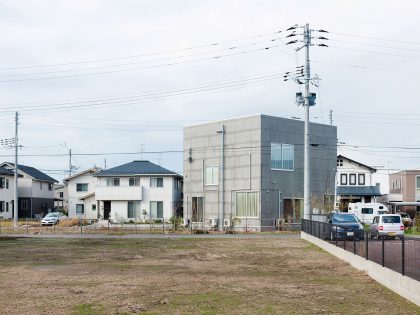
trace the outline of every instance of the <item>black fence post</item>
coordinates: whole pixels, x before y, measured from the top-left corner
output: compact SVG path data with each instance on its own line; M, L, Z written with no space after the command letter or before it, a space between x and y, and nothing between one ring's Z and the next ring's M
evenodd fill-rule
M80 218L80 234L83 234L82 225L82 221Z
M401 239L402 247L401 249L402 253L402 274L404 277L405 273L405 238L404 235Z
M369 250L368 252L369 237L369 233L367 230L365 233L366 246L365 247L365 256L366 260L369 260L368 254Z
M337 235L338 228L336 224L335 228L336 232L335 239L335 245L338 246L338 236L337 238L338 234Z
M108 236L110 233L110 222L108 218L108 225L107 223L108 229L107 228L108 231Z
M385 250L385 237L382 237L382 267L384 267L385 261L385 256L384 258Z
M353 254L356 254L356 239L354 235L353 238Z
M162 231L163 233L161 234L165 234L165 223L163 218L162 227Z

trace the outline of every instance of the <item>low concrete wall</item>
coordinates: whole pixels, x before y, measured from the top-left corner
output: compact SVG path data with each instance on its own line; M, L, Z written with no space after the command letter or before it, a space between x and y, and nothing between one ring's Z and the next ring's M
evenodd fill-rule
M301 232L301 238L307 240L337 257L350 264L356 269L364 271L372 278L381 284L403 297L419 306L420 306L420 282L380 265L374 262L366 260L365 258L355 255L350 252L324 241L304 232Z

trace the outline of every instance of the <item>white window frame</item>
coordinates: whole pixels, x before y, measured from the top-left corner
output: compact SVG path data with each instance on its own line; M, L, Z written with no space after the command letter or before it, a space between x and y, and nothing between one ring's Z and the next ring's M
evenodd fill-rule
M356 175L358 174L352 173L349 174L349 179L348 184L352 186L358 185L357 184L357 177ZM354 182L352 182L352 180L350 179L354 178Z
M162 201L150 201L149 206L150 204L150 209L149 214L150 212L150 218L155 219L164 219L164 202ZM162 206L162 217L158 217L158 205L161 204ZM152 216L152 204L155 204L156 206L156 216Z
M120 178L116 177L110 177L106 179L106 185L110 187L116 187L120 186ZM118 183L117 185L115 184Z
M365 184L366 186L366 178L365 174L361 173L359 173L358 176L357 181L358 179L358 185L364 186ZM360 181L361 178L363 178L363 182Z
M235 192L235 217L238 218L259 218L260 214L260 196L259 191L239 191ZM257 210L257 216L241 216L237 215L238 202L237 198L238 194L248 194L255 193L257 197L257 207L256 212Z
M219 185L219 166L217 165L206 166L204 173L204 182L206 186L215 186Z
M343 186L347 186L348 184L348 174L344 173L341 173L340 176L340 185ZM342 179L345 178L345 184Z
M279 143L272 142L270 146L270 164L271 170L290 171L294 171L294 170L295 162L294 164L295 156L295 151L294 146L293 144ZM280 150L281 160L276 160L281 162L281 168L275 167L273 167L273 146L280 146ZM293 150L292 167L290 168L286 168L285 165L286 161L284 158L285 153L284 155L285 150L283 150L287 147L289 147Z
M151 177L150 180L150 187L153 188L164 188L164 178L162 177ZM159 179L161 179L162 184L160 187L159 184Z
M140 186L140 178L138 177L130 177L129 180L129 186L132 187L136 187Z

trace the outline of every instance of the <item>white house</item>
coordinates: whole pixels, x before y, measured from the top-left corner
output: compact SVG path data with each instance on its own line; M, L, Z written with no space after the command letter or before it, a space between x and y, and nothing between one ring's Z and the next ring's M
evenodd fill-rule
M148 161L134 161L132 162L99 172L93 175L97 178L97 183L95 195L98 206L100 218L110 219L114 222L126 222L131 220L154 219L162 219L167 220L175 214L183 215L180 212L182 208L182 176Z
M54 208L54 191L53 187L58 181L35 168L19 164L18 169L19 176L18 181L18 214L19 218L27 218L42 217ZM15 167L13 163L7 162L3 162L0 167L13 171Z
M67 187L68 213L68 218L98 219L95 195L96 184L97 178L93 176L100 169L93 167L69 177L63 180Z
M375 202L377 197L381 196L380 187L379 183L374 183L374 177L373 175L376 171L376 169L341 155L337 155L337 176L336 180L337 194L336 192L338 208L345 211L348 209L348 202L362 202L364 203Z
M54 187L54 209L58 210L59 211L67 213L68 209L68 189L66 184L55 184Z
M0 167L0 219L9 219L13 218L13 214L14 192L14 171L10 170Z

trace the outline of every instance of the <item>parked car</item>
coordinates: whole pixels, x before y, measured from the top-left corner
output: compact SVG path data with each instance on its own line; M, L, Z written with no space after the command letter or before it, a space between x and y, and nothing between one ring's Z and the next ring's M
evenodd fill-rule
M52 212L48 214L41 220L41 224L44 225L53 225L57 224L62 220L68 218L63 213L59 212Z
M364 230L363 226L357 217L353 214L346 213L340 212L335 212L328 214L327 219L328 227L324 233L324 238L329 240L342 239L353 239L364 240Z
M349 203L348 212L354 214L362 223L367 224L371 224L373 220L374 217L382 214L386 214L389 213L389 209L384 205L380 203L362 203L358 202L360 203Z
M371 238L377 237L378 238L387 238L385 237L396 238L396 237L403 238L404 236L404 232L405 228L400 214L385 214L377 216L373 219L373 222L370 227L370 234Z
M412 226L413 224L413 222L409 214L408 214L404 212L399 212L401 213L397 213L401 216L404 226Z

